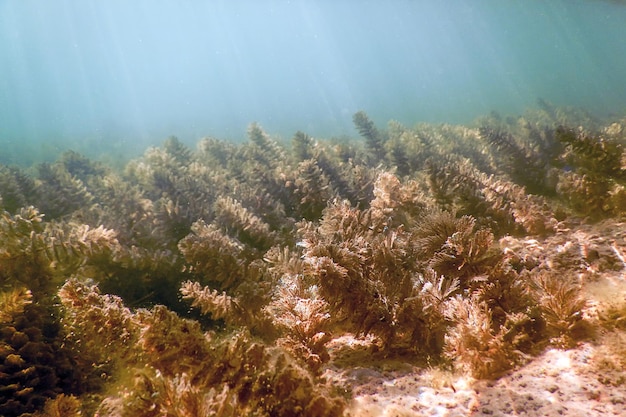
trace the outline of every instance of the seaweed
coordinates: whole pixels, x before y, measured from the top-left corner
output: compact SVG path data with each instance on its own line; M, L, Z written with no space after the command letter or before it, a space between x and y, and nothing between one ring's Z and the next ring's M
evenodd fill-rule
M215 223L221 224L227 234L235 238L244 245L262 251L269 249L273 245L274 237L269 226L243 206L237 201L230 197L219 197L216 201L214 206L215 216Z
M324 209L335 194L328 177L312 158L299 162L295 176L297 177L293 183L293 192L297 209L293 210L300 215L304 219L313 221L320 218Z
M320 169L327 177L335 193L337 198L347 200L356 207L366 207L372 196L373 188L377 173L363 163L359 163L358 158L343 158L338 153L337 148L326 148L317 153L315 159L317 165Z
M514 233L528 233L542 235L552 233L556 226L556 215L542 196L527 194L524 188L504 179L499 179L494 175L487 175L479 170L467 159L449 157L438 160L429 160L427 168L430 189L438 205L445 210L454 211L461 215L472 214L483 224L494 230L497 234Z
M556 135L559 141L567 146L562 157L564 165L568 167L567 171L561 172L557 188L572 208L581 213L596 219L612 215L618 215L623 212L624 188L626 181L626 170L623 165L624 153L622 144L613 139L601 137L561 127L556 130Z
M217 290L201 286L198 282L190 281L186 281L181 284L180 292L184 300L192 300L191 307L200 309L201 314L206 315L210 315L212 320L225 320L230 326L240 326L253 323L254 317L241 307L239 301L236 297L230 296L224 291L220 292Z
M47 400L65 392L79 394L83 391L77 383L76 372L72 362L72 353L61 345L62 338L59 334L59 327L52 317L53 310L50 305L36 304L32 302L33 297L30 291L22 288L0 294L0 388L0 414L7 417L18 416L33 412L42 407Z
M110 173L98 180L97 195L97 205L88 210L80 213L80 221L95 227L103 226L116 232L117 239L123 246L158 247L163 246L163 240L157 240L164 237L154 232L157 215L153 201L147 198L139 185L128 182L118 175Z
M535 141L536 148L532 150L524 149L514 138L511 134L486 127L480 128L480 136L490 145L498 159L498 169L506 172L515 183L525 186L528 192L532 194L551 195L555 195L554 185L550 183L548 172L550 162L557 158L561 150L553 147L545 147L541 141Z
M375 189L376 198L372 201L370 209L362 210L350 207L347 202L334 201L326 210L318 227L304 223L300 230L305 266L304 276L310 276L319 289L319 294L328 305L332 327L339 325L357 334L374 334L380 338L385 349L405 345L418 341L420 336L425 336L426 343L415 346L418 350L433 348L429 341L437 339L427 335L438 331L435 315L428 316L429 304L420 293L425 283L422 273L424 269L418 261L418 248L411 234L403 228L414 225L415 219L423 213L424 205L414 200L409 187L405 188L392 175L384 174L379 177Z
M534 278L533 288L548 329L549 336L555 339L554 343L564 346L570 346L578 340L586 336L589 329L583 317L583 311L586 306L587 302L582 296L580 284L571 278L562 276L552 271L543 271Z
M353 121L359 133L365 140L365 145L372 159L373 165L384 161L385 155L384 145L385 143L385 139L364 111L359 111L353 115Z
M19 213L12 216L6 212L2 213L0 220L0 234L3 244L0 250L0 274L4 283L14 286L23 286L32 291L35 296L46 293L54 284L50 283L56 278L52 266L55 261L64 256L60 246L46 229L43 220L43 216L33 206L22 208Z
M246 325L254 334L273 334L271 322L262 312L263 307L269 302L274 283L261 259L263 252L227 234L215 225L208 225L199 220L192 228L192 233L180 241L179 248L186 261L185 269L197 284L183 284L183 293L186 298L190 298L206 312L212 312L211 319L224 319L232 325Z
M74 176L61 164L56 164L52 165L45 163L38 166L39 176L38 174L37 190L38 198L35 205L44 212L45 212L49 219L57 219L70 214L82 208L90 207L93 203L93 196L88 190L85 184L79 178Z
M236 144L205 137L194 150L173 136L117 171L74 152L65 153L56 162L40 165L32 178L19 168L0 167L0 282L0 376L10 398L1 397L2 414L77 415L341 415L347 405L341 386L330 386L323 377L338 351L331 348L342 335L372 336L373 348L364 354L410 358L436 367L451 365L478 378L494 378L550 345L566 348L591 335L586 303L577 274L595 259L586 245L564 245L558 254L530 256L506 245L520 236L545 239L588 220L624 215L626 192L622 128L618 122L602 128L593 121L583 129L559 126L570 114L546 105L543 110L517 118L492 115L479 121L479 127L419 124L411 129L393 121L380 131L363 111L355 114L354 122L364 142L340 139L322 140L297 131L289 146L276 140L255 123L249 126L247 142ZM606 311L605 326L621 327L619 312Z
M132 312L124 307L118 299L100 295L97 287L72 278L62 288L60 296L73 332L71 338L77 342L94 337L89 344L81 344L82 356L91 358L96 369L106 365L126 368L124 377L111 379L107 382L115 393L104 398L97 407L97 415L154 415L152 413L227 412L231 415L247 415L270 416L317 415L332 416L341 414L345 406L342 399L333 394L303 368L299 367L291 357L279 347L272 347L255 340L246 331L236 331L221 336L202 332L197 322L181 318L162 306ZM112 325L114 320L118 326L106 327L110 331L96 332L97 324Z
M491 313L486 305L475 300L456 296L447 303L446 316L454 325L446 336L445 344L445 354L455 360L456 365L477 378L491 378L496 377L517 364L523 357L522 353L515 349L515 344L507 340L507 330L503 325L499 331L494 331L492 321Z
M241 243L225 234L215 225L208 225L200 220L192 225L192 232L179 242L179 249L185 258L190 272L200 276L205 276L211 281L219 284L219 288L226 289L232 287L245 278L246 263L244 256L244 247Z
M397 260L397 265L402 265L403 254L400 248L396 247L393 233L376 235L370 231L371 212L352 209L344 202L336 202L326 209L319 228L303 228L300 232L303 236L304 257L310 274L316 277L316 283L319 287L321 296L328 301L331 311L336 320L347 320L356 333L366 333L373 332L388 342L393 336L393 328L392 321L394 300L387 298L393 294L386 292L385 283L381 282L378 273L373 264L373 259L364 255L376 247L374 241L386 240L390 264ZM395 267L393 276L389 276L388 284L410 280L410 272ZM404 262L409 262L408 255Z
M272 314L275 325L282 336L276 342L288 351L314 373L319 373L323 364L330 360L330 356L325 345L332 339L332 334L329 328L330 316L328 304L319 294L315 285L308 285L303 276L299 275L288 278L284 277L273 302L268 305L268 312Z
M447 277L460 279L462 284L467 280L484 274L491 269L495 263L501 256L500 252L493 249L494 239L493 235L489 230L483 229L476 230L476 220L470 216L456 217L450 213L434 212L427 216L416 229L414 236L417 252L421 259L428 259L428 266L439 274Z
M45 403L43 410L39 411L34 414L34 417L78 417L83 415L81 410L82 404L78 398L72 395L61 394L52 399L48 399Z
M13 317L24 312L24 308L28 305L32 303L32 292L24 287L17 287L5 292L0 293L0 323L10 323L13 319Z
M209 166L215 169L225 169L228 165L229 160L233 158L236 153L237 148L234 144L214 138L207 137L200 140L197 147L198 151L197 159L205 166Z
M314 157L313 150L314 142L312 138L304 132L299 131L294 134L291 144L292 152L294 159L299 162L304 161L310 159Z
M264 259L269 265L268 270L277 280L278 284L271 301L265 308L279 334L277 343L293 354L295 358L314 373L318 373L322 366L331 359L325 345L332 340L330 321L331 317L328 304L321 296L318 287L314 284L311 276L306 274L306 265L299 251L295 252L286 247L274 247L265 255Z
M91 160L83 155L73 151L65 151L59 158L58 163L63 166L66 171L71 175L80 180L84 183L88 183L90 179L104 176L108 173L108 169L99 162Z
M15 213L21 208L28 205L35 196L35 184L34 180L26 175L21 169L14 167L0 166L0 208L10 213Z
M543 102L543 110L538 114L534 114L504 123L497 119L484 119L479 133L489 146L498 174L526 188L526 193L557 199L576 212L595 220L621 214L624 200L623 136L619 124L612 124L599 134L600 125L598 121L585 115L580 116L586 128L572 128L570 117L576 111L559 109Z

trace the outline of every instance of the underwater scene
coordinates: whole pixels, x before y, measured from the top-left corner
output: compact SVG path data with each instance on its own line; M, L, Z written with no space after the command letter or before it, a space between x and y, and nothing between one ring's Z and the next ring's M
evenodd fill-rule
M626 410L626 2L593 0L353 1L238 1L0 0L0 417L146 416L365 417L388 416L624 416Z

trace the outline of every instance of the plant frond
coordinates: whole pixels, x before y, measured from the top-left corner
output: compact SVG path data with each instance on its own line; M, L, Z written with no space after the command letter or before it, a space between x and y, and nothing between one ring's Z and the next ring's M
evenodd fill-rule
M10 323L16 315L23 313L25 307L32 303L32 292L26 288L22 287L20 288L15 288L8 291L0 292L0 324L5 323Z
M539 274L534 281L534 292L539 304L542 314L553 337L567 345L576 339L582 336L581 333L584 329L585 325L583 311L588 302L583 298L580 285L572 278L555 273L547 271Z
M385 140L374 124L363 110L353 114L353 121L359 133L365 140L366 147L374 159L375 163L382 162L384 159L385 154L384 145Z
M490 312L486 305L472 298L464 298L457 296L447 301L446 316L453 324L445 338L445 354L454 361L456 366L477 378L491 378L499 376L505 371L512 368L523 357L515 347L505 341L505 331L494 331Z
M180 291L182 295L183 299L188 299L192 300L191 306L199 308L203 314L210 314L213 319L217 320L225 318L232 317L235 300L224 292L220 293L216 290L212 290L207 287L202 287L198 282L186 281L181 284Z

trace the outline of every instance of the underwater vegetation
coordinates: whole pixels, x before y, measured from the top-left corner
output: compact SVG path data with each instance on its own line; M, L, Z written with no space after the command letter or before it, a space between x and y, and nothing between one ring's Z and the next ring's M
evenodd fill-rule
M118 171L71 151L31 171L0 165L0 415L74 416L83 415L114 416L338 416L347 413L351 392L324 379L324 370L333 360L327 345L341 335L374 336L373 354L410 356L422 363L456 369L478 378L495 378L550 345L566 348L591 335L580 277L567 261L567 252L552 260L524 257L500 244L506 236L542 238L570 225L626 216L626 118L606 125L582 113L541 103L541 108L514 119L492 114L477 121L474 127L420 124L410 129L392 120L385 129L377 128L364 111L354 114L354 123L364 141L319 140L297 131L290 144L277 142L254 123L248 130L248 141L238 145L206 137L192 150L173 136ZM610 310L610 323L623 325L623 311Z

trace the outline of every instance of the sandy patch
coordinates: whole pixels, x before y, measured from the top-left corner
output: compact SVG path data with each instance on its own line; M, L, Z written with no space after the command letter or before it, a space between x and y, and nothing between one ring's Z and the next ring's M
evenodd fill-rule
M347 335L332 342L330 350L337 360L326 371L325 376L334 383L345 386L353 395L349 415L357 417L460 416L562 416L566 417L609 416L626 416L626 331L602 329L598 324L598 316L610 305L626 306L626 226L622 223L607 223L591 226L580 226L572 230L564 230L543 241L509 239L502 242L529 262L539 264L549 262L567 264L572 273L579 273L585 294L589 301L586 316L598 329L594 340L582 342L570 350L550 348L521 367L494 381L481 381L400 359L374 359L378 355L371 352L371 339L356 339Z

